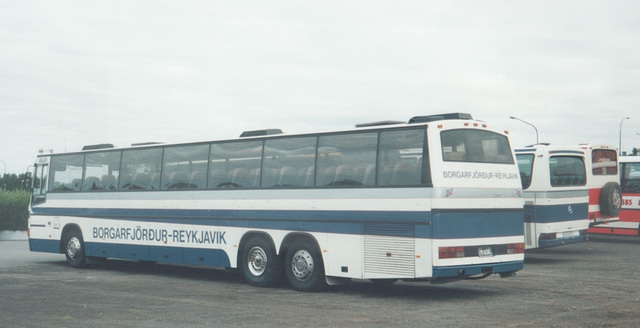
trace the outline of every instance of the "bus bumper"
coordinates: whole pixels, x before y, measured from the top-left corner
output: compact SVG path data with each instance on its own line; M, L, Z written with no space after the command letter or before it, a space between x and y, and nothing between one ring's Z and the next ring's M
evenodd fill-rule
M522 270L524 265L524 261L514 261L516 262L493 263L489 264L475 265L451 266L443 267L433 267L433 278L456 278L454 277L462 278L491 273L497 274L504 273L511 273L517 271Z
M579 243L584 242L588 240L588 236L586 235L577 235L579 236L574 236L565 238L549 239L540 239L539 242L539 248L547 248L559 246L569 244Z

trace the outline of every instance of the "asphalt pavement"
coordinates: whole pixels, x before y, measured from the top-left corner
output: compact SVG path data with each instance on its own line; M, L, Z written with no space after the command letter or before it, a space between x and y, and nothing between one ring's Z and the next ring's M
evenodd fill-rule
M379 286L361 280L346 286L332 286L323 292L305 293L294 291L285 286L274 288L259 288L248 286L239 273L213 269L162 265L114 260L86 269L68 267L63 254L31 253L26 241L0 241L0 327L317 327L637 327L640 323L640 241L634 238L596 238L588 242L526 253L525 268L514 277L502 279L495 275L483 280L457 282L441 285L401 282L388 286Z

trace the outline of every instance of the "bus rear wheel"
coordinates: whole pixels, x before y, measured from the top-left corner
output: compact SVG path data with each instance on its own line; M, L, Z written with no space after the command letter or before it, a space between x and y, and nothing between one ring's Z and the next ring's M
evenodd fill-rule
M289 283L293 289L300 291L309 291L320 290L326 286L323 263L321 255L317 247L311 242L304 240L300 240L293 243L287 250L285 260L285 272Z
M87 259L85 253L84 243L82 234L78 229L73 229L68 231L65 235L64 244L64 249L67 262L70 266L78 268L81 267L85 267L87 263Z
M270 287L276 285L281 279L281 275L282 268L281 261L277 255L274 246L264 238L260 237L252 237L244 244L241 259L242 271L245 279L250 285L260 287Z

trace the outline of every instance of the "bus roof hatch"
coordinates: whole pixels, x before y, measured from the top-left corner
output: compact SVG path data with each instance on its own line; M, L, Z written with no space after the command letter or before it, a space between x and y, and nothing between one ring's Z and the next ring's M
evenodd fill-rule
M266 129L262 130L244 131L240 136L241 138L248 137L260 136L271 135L281 134L284 132L280 129Z
M85 145L82 149L82 151L92 150L103 149L115 148L113 144L105 143L103 144L89 145Z
M448 113L446 114L442 114L423 116L417 116L410 119L408 123L423 123L442 120L473 120L471 114L465 113Z

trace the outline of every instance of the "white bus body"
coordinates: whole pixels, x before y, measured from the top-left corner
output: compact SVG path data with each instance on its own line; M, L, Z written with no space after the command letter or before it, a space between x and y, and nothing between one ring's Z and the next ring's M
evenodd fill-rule
M579 147L557 146L550 146L541 144L515 150L524 189L525 209L524 228L526 245L527 249L552 247L572 243L587 241L587 230L589 226L588 213L589 202L584 150Z
M506 131L471 119L452 119L423 123L377 126L338 132L253 137L204 143L150 145L126 148L101 149L62 154L40 155L36 163L29 227L31 251L64 253L72 266L82 266L93 258L114 258L241 269L248 282L256 286L272 286L284 275L297 290L312 290L351 278L378 280L410 279L444 281L497 274L508 277L523 267L524 253L522 188Z

